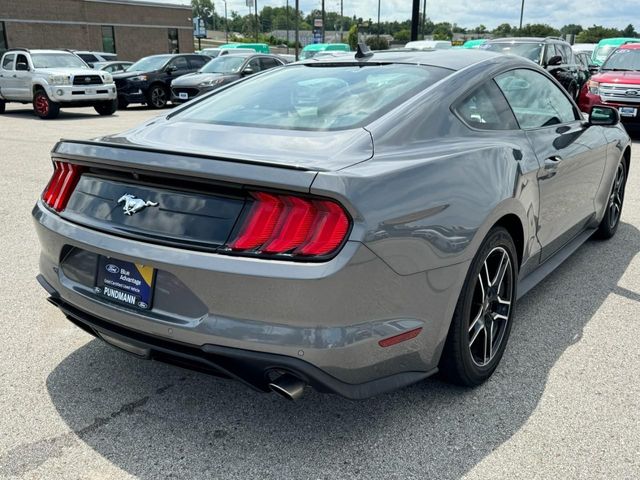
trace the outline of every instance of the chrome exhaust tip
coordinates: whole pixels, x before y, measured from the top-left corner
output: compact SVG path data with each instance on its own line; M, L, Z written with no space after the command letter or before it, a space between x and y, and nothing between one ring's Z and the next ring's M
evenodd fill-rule
M268 384L269 388L275 393L289 400L297 400L302 396L306 383L293 375L286 373L276 379Z

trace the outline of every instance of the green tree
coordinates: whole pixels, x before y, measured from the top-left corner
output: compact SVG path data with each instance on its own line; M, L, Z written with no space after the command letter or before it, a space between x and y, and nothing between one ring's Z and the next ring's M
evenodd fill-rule
M583 27L581 25L575 24L570 24L563 26L560 30L560 32L564 35L570 34L577 35L583 31Z
M526 24L521 30L517 30L518 36L544 37L551 36L560 36L560 31L546 24Z
M357 24L353 24L349 29L347 36L347 42L352 50L356 50L358 42L358 28Z
M393 34L393 36L396 41L403 42L408 42L410 39L410 30L408 29L402 29L404 30L400 30Z
M383 37L372 36L367 38L365 42L370 48L372 50L387 50L389 47L388 41Z
M215 8L213 4L212 0L191 0L192 14L194 18L199 17L204 19L206 28L213 29L213 25L215 12Z
M432 33L435 40L452 40L452 25L447 22L442 22L434 25Z
M633 38L637 37L637 33L635 30L634 25L630 24L622 30L621 33L623 37L628 37Z
M594 25L586 29L581 32L576 38L576 43L596 43L605 38L618 37L622 34L620 31L614 28L607 28L598 25Z
M507 23L503 23L497 27L492 31L493 36L496 37L508 37L512 35L514 31L514 29L511 25Z

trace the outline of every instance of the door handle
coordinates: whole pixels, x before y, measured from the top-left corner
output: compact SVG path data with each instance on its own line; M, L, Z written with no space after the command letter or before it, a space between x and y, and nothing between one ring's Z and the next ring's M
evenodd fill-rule
M17 74L15 74L14 73L13 78L17 78Z
M544 161L544 168L547 170L553 170L557 169L558 166L562 159L560 156L551 156Z

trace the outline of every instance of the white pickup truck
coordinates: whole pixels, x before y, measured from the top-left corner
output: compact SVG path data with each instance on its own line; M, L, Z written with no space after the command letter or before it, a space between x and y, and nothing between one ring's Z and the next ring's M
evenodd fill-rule
M61 108L93 106L99 115L111 115L117 110L117 94L114 82L110 74L106 72L92 69L79 57L72 52L61 50L43 50L9 49L0 59L0 113L4 113L6 102L32 103L34 111L40 118L49 119L57 117Z

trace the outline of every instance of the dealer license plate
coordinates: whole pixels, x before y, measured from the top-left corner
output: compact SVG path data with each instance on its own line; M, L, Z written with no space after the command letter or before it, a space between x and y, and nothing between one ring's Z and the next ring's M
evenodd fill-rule
M105 298L136 308L146 310L151 308L155 275L155 270L151 267L106 257L100 257L96 281L95 292Z
M620 116L625 117L636 117L637 113L637 108L633 107L619 107L619 110Z
M179 98L185 100L189 99L188 98L188 93L184 92L179 92Z

